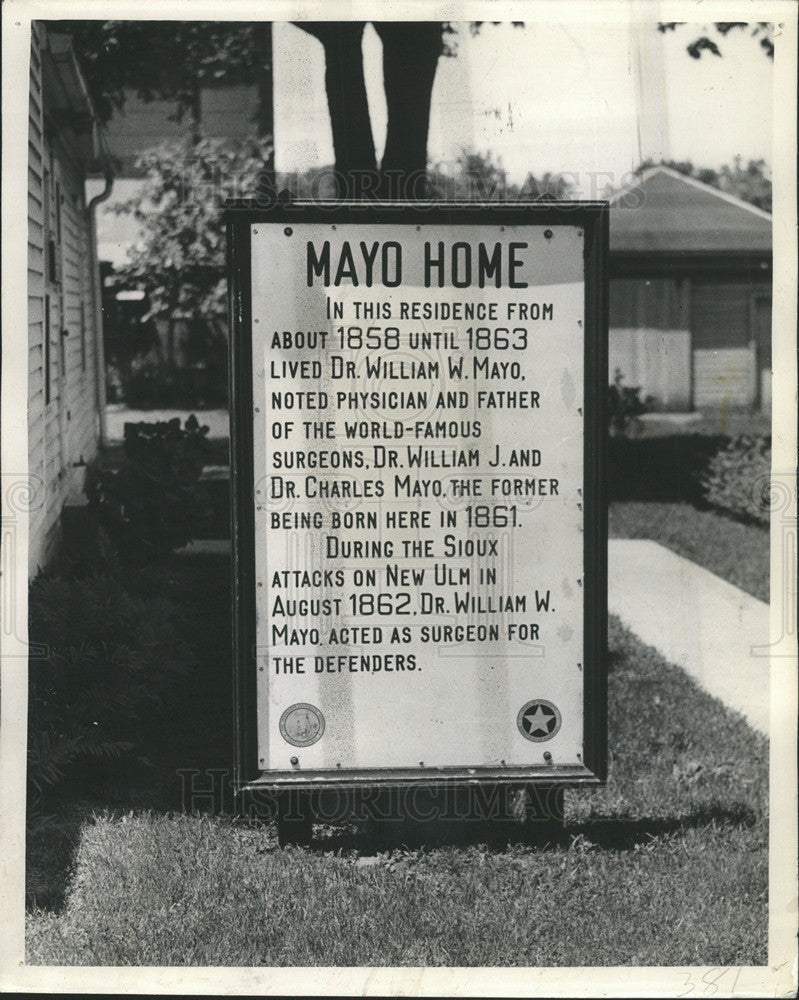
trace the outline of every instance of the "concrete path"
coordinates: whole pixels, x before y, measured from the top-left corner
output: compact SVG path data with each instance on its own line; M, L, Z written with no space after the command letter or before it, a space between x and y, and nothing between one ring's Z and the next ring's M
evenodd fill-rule
M766 735L769 731L769 657L751 655L751 647L769 644L769 607L701 567L652 541L611 539L608 551L608 606L643 642L656 648L668 661L681 667L706 691L719 699L729 708L742 714L753 728Z

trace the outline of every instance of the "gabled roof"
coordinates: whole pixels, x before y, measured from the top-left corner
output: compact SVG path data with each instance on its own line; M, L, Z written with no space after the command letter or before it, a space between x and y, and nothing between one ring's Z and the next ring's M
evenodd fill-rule
M770 214L735 197L664 166L647 168L635 184L611 199L610 222L610 252L650 251L655 252L770 252L772 248L772 223Z

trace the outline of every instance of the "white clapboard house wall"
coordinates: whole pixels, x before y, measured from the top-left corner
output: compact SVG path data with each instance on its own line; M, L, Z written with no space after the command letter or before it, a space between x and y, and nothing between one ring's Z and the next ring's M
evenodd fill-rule
M28 171L28 394L29 474L34 494L29 526L29 575L34 576L55 550L65 506L82 504L86 464L96 455L104 422L104 378L93 206L87 206L84 189L87 174L100 171L105 160L97 120L68 37L34 21L31 36Z
M771 394L772 219L769 213L665 166L655 166L645 170L633 185L610 201L609 377L619 368L628 386L640 386L642 397L652 395L657 409L675 411L723 407L770 407Z

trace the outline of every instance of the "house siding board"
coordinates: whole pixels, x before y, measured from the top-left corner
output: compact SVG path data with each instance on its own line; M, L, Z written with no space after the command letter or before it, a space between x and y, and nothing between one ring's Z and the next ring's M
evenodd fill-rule
M753 293L753 321L758 350L759 363L761 367L770 369L772 364L772 295L770 287L755 289Z
M41 130L43 116L42 97L41 65L37 63L35 50L39 45L31 43L31 60L29 76L29 129L34 128Z
M41 250L43 246L44 237L43 210L41 195L32 194L29 189L28 200L29 245L37 246Z
M31 403L28 416L28 424L29 440L37 437L43 439L43 426L44 422L42 414L43 406L43 388L40 386L29 392ZM43 452L40 448L36 453L29 456L29 461L33 467L34 465L40 468L43 463Z
M29 274L44 276L44 255L42 247L30 242L28 244L28 263L27 265Z
M28 177L28 214L30 226L35 226L41 231L43 239L44 211L42 185L42 169L40 165L35 172L29 166Z
M609 382L614 380L617 369L623 376L625 386L640 388L642 398L652 397L650 405L661 410L679 411L690 407L691 343L688 320L688 303L684 280L651 276L647 278L613 278L609 290Z
M36 382L41 380L42 356L42 344L34 344L29 347L28 358L28 373L29 379L28 396L29 402L33 395L33 389Z
M32 512L29 535L29 572L31 576L45 564L58 538L60 516L66 499L80 487L81 480L73 465L80 460L88 461L96 454L99 423L93 379L94 345L94 312L89 267L90 236L85 208L83 167L79 158L80 144L64 132L57 120L47 120L47 94L42 92L42 66L38 49L38 33L34 25L31 56L31 98L29 106L28 215L28 313L29 363L28 402L29 474L42 482L43 504ZM50 401L46 403L45 295L50 301ZM47 258L49 237L56 239L57 272L52 274ZM61 214L61 241L57 241L57 209ZM85 362L81 336L82 318L85 326ZM56 184L61 191L61 205L56 206Z
M29 432L29 476L43 481L45 471L43 362L44 270L43 167L43 148L41 94L41 64L38 51L39 41L38 25L33 24L31 35L29 121L28 166L28 326L29 361L28 398ZM44 506L33 506L29 531L29 559L33 566L41 559L41 549L44 533L43 524L46 510ZM45 499L45 491L41 490L38 495Z
M34 78L32 74L30 78L31 83L30 88L30 105L29 126L32 128L36 127L41 121L41 114L40 93L36 88L34 84Z
M41 154L42 136L42 131L32 120L29 124L29 140L28 144L29 158L29 164L34 165L28 169L40 178L40 170L42 158Z
M609 289L609 323L611 327L634 327L665 330L684 329L688 328L687 303L683 291L683 282L679 279L652 277L642 279L629 278L612 280Z

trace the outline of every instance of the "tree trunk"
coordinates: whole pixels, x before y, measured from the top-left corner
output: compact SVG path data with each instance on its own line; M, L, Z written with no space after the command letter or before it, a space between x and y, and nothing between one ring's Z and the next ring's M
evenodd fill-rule
M383 44L384 85L388 111L387 140L381 167L381 197L388 199L416 199L426 197L427 144L432 92L439 57L443 50L441 22L372 22Z
M263 62L259 68L256 81L257 87L257 104L254 119L259 137L270 138L272 145L268 160L263 165L256 180L256 193L274 193L275 183L274 158L274 120L273 97L273 60L272 27L271 22L264 22L259 28L264 56Z
M325 51L327 95L333 134L338 196L348 198L417 199L426 196L427 143L432 91L439 57L443 50L441 22L377 22L373 25L383 45L384 86L388 111L387 141L379 176L377 172L373 138L363 71L362 38L365 22L297 22L298 26L321 41Z
M325 80L334 146L337 195L343 198L358 198L371 188L376 187L376 158L363 70L362 41L365 22L302 22L297 25L321 41L325 52Z

